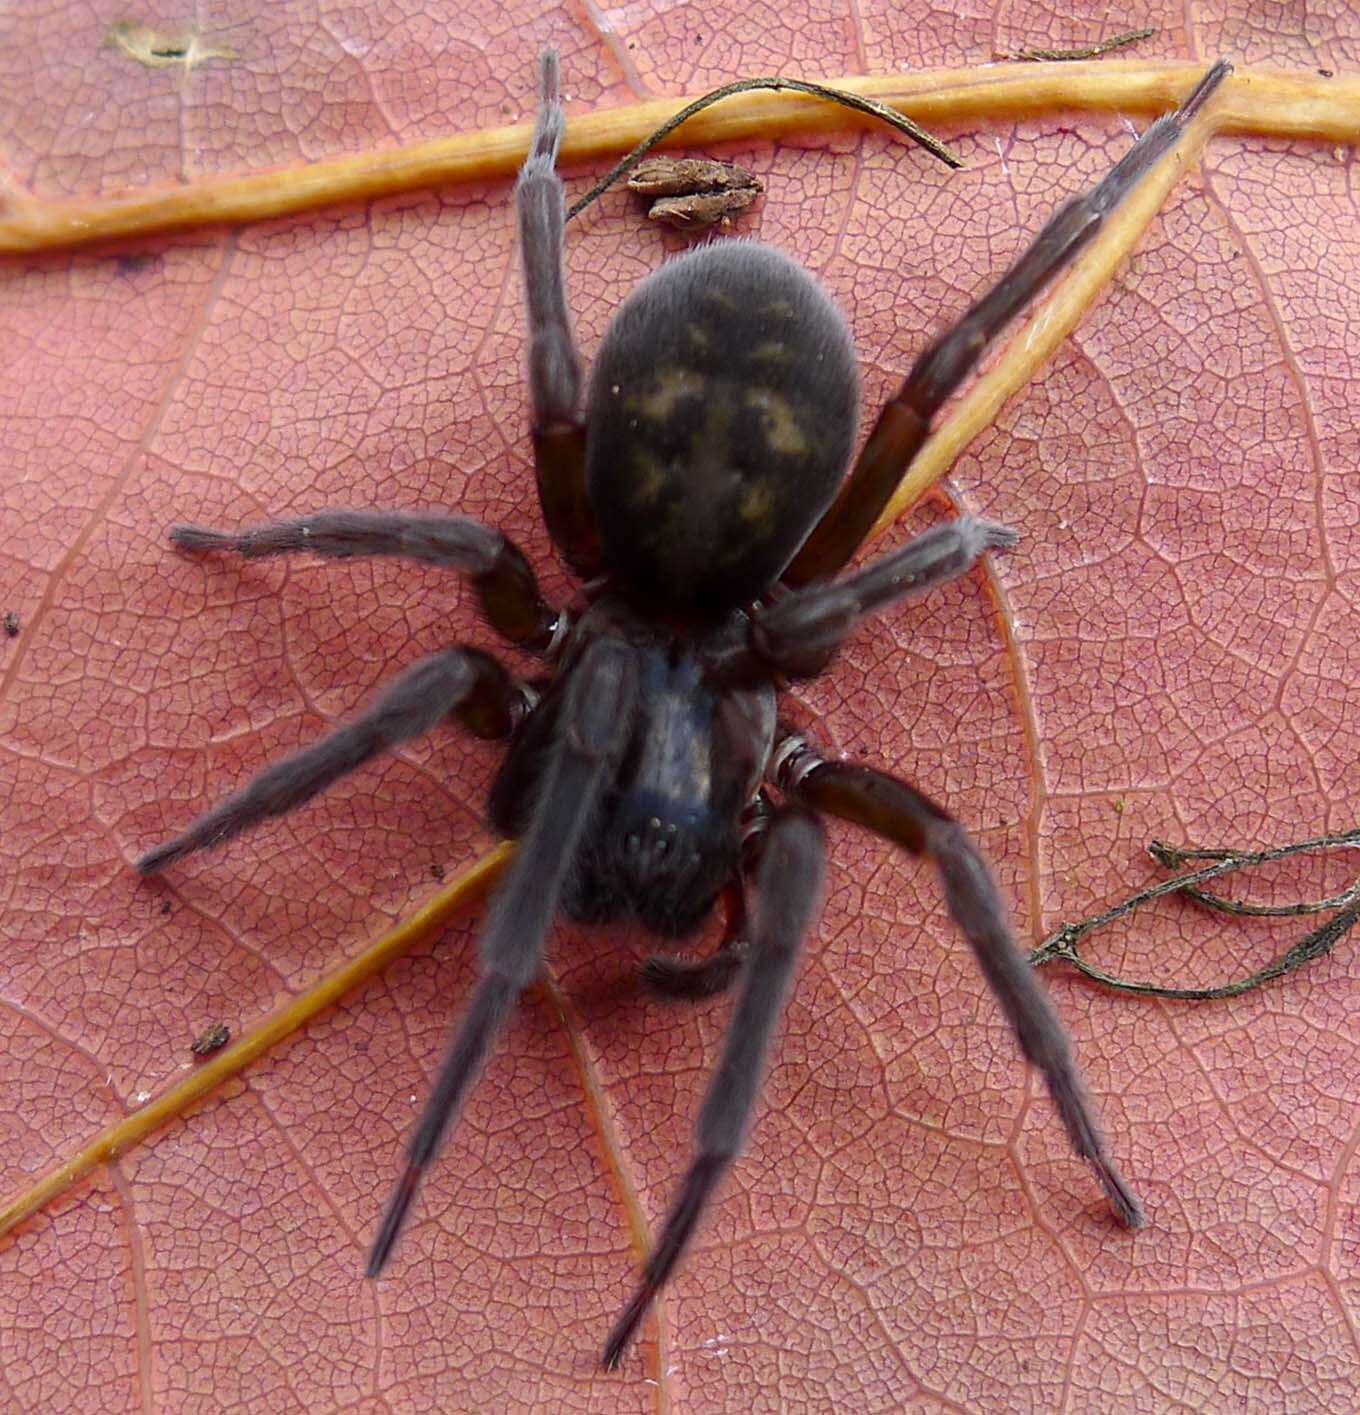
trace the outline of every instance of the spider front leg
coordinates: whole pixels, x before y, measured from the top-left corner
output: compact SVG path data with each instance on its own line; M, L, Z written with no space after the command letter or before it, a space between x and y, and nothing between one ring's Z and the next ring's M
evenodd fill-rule
M581 409L582 371L566 300L563 267L564 193L554 165L566 122L559 95L558 55L548 50L542 60L540 106L528 157L518 177L516 196L530 331L529 375L536 476L545 522L555 545L582 577L590 578L601 566L600 539L586 493L585 459L586 431Z
M937 412L973 368L989 343L1093 238L1109 213L1181 136L1185 128L1233 67L1221 60L1206 73L1178 110L1157 120L1096 186L1063 205L1054 213L1027 250L990 291L969 308L959 322L920 354L895 397L886 405L839 494L783 575L784 583L795 587L835 574L849 561L890 499L910 463L927 438Z
M143 874L154 873L195 851L215 845L270 817L293 810L355 768L406 740L424 734L451 712L480 737L508 736L520 704L518 690L496 660L476 650L450 649L420 660L395 680L365 714L324 738L266 769L247 785L195 821L185 832L141 856L135 867Z
M817 820L805 811L784 809L772 818L756 875L756 904L752 923L749 955L742 969L742 983L718 1067L713 1073L696 1128L696 1153L636 1291L605 1345L602 1362L607 1369L616 1368L640 1321L688 1245L700 1217L726 1168L742 1149L770 1043L797 960L799 949L819 896L824 862L823 834Z
M1012 935L999 891L989 869L964 827L922 793L884 772L845 762L827 762L796 735L785 738L773 755L777 779L790 798L817 810L860 824L917 855L929 856L941 877L949 911L965 935L1027 1058L1042 1071L1075 1151L1093 1166L1118 1222L1133 1229L1145 1223L1143 1209L1112 1161L1072 1056L1069 1039L1045 993Z
M491 911L480 945L481 976L467 1013L457 1028L409 1146L407 1163L390 1200L372 1247L366 1273L376 1278L385 1266L420 1182L522 989L532 982L541 966L545 939L584 835L604 788L628 742L634 726L637 679L636 657L620 643L600 638L588 645L570 669L564 704L531 820Z

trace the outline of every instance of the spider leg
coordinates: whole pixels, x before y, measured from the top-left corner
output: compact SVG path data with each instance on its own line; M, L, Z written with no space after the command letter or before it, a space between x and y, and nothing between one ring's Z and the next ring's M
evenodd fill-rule
M673 1000L700 1001L725 991L736 979L749 952L749 944L746 937L746 910L743 886L740 878L733 878L721 896L726 915L724 935L717 949L706 957L696 959L663 952L654 953L644 961L639 974L644 984L655 996Z
M715 952L704 958L694 959L662 953L653 954L645 960L640 971L643 983L655 996L676 1001L702 1001L727 990L736 979L749 952L749 943L740 935L725 937Z
M826 761L796 736L787 737L774 754L779 781L790 798L817 810L860 824L917 855L928 855L940 874L949 911L965 935L1027 1058L1042 1071L1075 1151L1093 1166L1118 1221L1126 1227L1139 1228L1145 1221L1143 1210L1109 1155L1092 1106L1085 1093L1065 1031L1043 989L1015 941L992 873L965 828L925 795L891 775L851 763Z
M572 670L554 747L531 821L493 906L480 944L481 976L467 1012L459 1024L409 1146L406 1167L394 1191L370 1253L366 1275L376 1277L384 1268L424 1171L433 1160L448 1127L523 988L532 982L542 962L545 939L579 846L604 787L631 734L637 675L632 655L618 643L601 639L590 644Z
M529 318L530 345L529 375L536 474L541 506L551 538L568 562L586 578L595 573L601 565L599 536L586 493L585 462L586 430L580 407L582 371L566 300L563 267L564 197L555 162L566 122L559 95L558 55L548 50L542 60L540 105L529 154L517 181L516 198Z
M336 509L318 512L301 518L267 524L236 534L189 525L175 525L170 532L173 543L185 550L232 551L251 559L304 550L328 557L389 556L428 562L470 575L478 591L486 618L497 631L513 642L540 649L550 644L560 615L541 598L533 571L522 552L501 533L468 518L412 513Z
M1025 252L990 291L971 306L959 320L918 357L895 397L885 406L839 494L785 572L783 582L795 586L832 575L848 562L892 495L913 457L927 439L935 414L973 368L989 342L1075 257L1131 188L1177 142L1188 124L1233 67L1221 60L1209 69L1179 109L1157 120L1097 185L1058 208Z
M772 1035L820 890L824 859L823 835L816 818L803 811L785 809L773 816L756 876L756 899L749 955L742 973L742 986L727 1033L722 1056L712 1076L696 1128L696 1153L635 1293L609 1337L602 1356L605 1368L616 1368L641 1319L683 1253L723 1172L743 1147Z
M868 614L908 595L917 595L966 573L986 550L1011 548L1019 534L999 522L963 515L912 538L902 547L876 558L854 574L792 592L752 614L745 643L712 659L711 670L721 682L748 687L779 674L791 677L811 677L821 672L859 621Z
M479 736L505 736L513 726L519 695L505 671L494 659L476 650L449 649L420 660L399 676L363 715L315 743L267 768L249 784L197 819L186 831L143 855L135 866L143 874L152 874L194 852L219 843L269 817L292 810L371 758L431 729L445 715L454 712Z

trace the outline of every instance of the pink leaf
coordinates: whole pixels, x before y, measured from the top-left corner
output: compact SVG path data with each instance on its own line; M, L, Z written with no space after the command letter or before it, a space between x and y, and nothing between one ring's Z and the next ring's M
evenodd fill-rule
M1231 1004L1148 1003L1050 977L1122 1165L1151 1210L1143 1233L1115 1231L941 907L931 874L855 831L832 828L832 882L751 1142L663 1306L664 1366L647 1344L613 1377L595 1363L637 1267L629 1195L654 1227L676 1185L727 1004L667 1008L639 998L630 979L641 939L561 930L549 989L524 1005L440 1162L387 1277L362 1281L363 1255L472 967L475 919L396 967L190 1116L70 1192L0 1245L1 1404L29 1410L661 1409L716 1410L1346 1410L1357 1378L1356 945ZM173 520L230 526L331 504L455 508L508 529L541 565L553 566L529 488L521 302L507 183L254 227L9 263L0 270L0 396L5 437L0 602L23 626L0 644L0 828L4 834L0 1190L14 1190L191 1063L188 1045L212 1021L239 1028L403 915L491 840L479 814L496 753L449 730L357 775L315 806L143 883L129 861L275 756L353 710L398 666L463 636L490 645L462 586L436 573L388 565L190 561L166 543ZM1354 153L1319 145L1219 139L1055 364L957 464L957 499L1024 532L989 593L982 575L876 623L799 702L828 744L905 771L979 830L1029 941L1155 877L1142 852L1152 834L1210 844L1277 843L1357 823L1360 523L1354 402L1360 305ZM1026 44L1081 44L1128 26L1024 3L991 21L885 3L815 9L722 5L414 13L271 3L203 40L238 54L159 68L101 40L115 14L42 5L6 24L2 147L17 177L55 195L289 162L530 115L538 50L559 45L571 110L703 88L744 72L825 74L983 60ZM742 147L767 194L739 226L800 256L850 312L872 407L900 377L922 339L997 275L1053 204L1105 170L1130 143L1129 124L1075 117L945 134L969 164L955 175L882 133ZM1186 984L1248 972L1289 936L1173 905L1090 945L1125 975ZM1213 7L1169 24L1140 53L1336 70L1358 59L1354 17L1288 26ZM568 280L588 352L625 289L673 248L616 193L570 228ZM1306 891L1335 877L1305 869L1279 887Z

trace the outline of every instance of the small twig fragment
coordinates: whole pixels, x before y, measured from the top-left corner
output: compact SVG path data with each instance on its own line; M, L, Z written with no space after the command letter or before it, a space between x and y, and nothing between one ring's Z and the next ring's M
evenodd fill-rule
M1086 47L1066 49L1033 47L1022 49L1013 54L1000 55L1002 59L1036 62L1059 62L1095 59L1105 54L1134 44L1155 36L1158 32L1155 27L1146 27L1128 31Z
M203 1031L191 1044L190 1049L193 1054L201 1057L210 1055L225 1046L231 1040L231 1029L227 1024L219 1022L213 1024Z
M1256 917L1294 917L1343 908L1360 897L1360 879L1347 888L1326 898L1283 905L1261 905L1235 900L1190 886L1183 887L1179 892L1209 908L1232 914ZM1148 852L1157 862L1174 870L1191 860L1226 860L1239 858L1242 852L1227 850L1185 849L1154 840L1149 843Z
M629 177L627 184L630 190L647 197L675 196L747 188L759 191L763 188L755 175L736 164L707 158L684 158L663 154L640 161Z
M1328 899L1287 906L1257 906L1241 904L1197 888L1204 882L1246 868L1309 852L1360 846L1360 828L1261 851L1179 849L1154 840L1148 850L1160 863L1179 864L1191 859L1209 860L1203 867L1159 883L1078 924L1064 924L1032 951L1028 959L1034 967L1060 958L1087 977L1119 992L1183 1000L1216 1000L1238 996L1286 974L1327 952L1360 920L1360 880ZM1118 978L1081 957L1076 945L1092 930L1123 917L1152 900L1171 893L1181 893L1210 908L1228 913L1276 916L1294 916L1338 909L1328 920L1256 972L1225 984L1200 988L1181 988Z
M685 231L701 230L716 224L728 226L732 215L748 207L763 188L755 175L735 164L707 158L683 158L662 155L643 159L628 178L629 190L652 200L648 210L648 218Z
M698 231L717 225L727 228L731 223L731 217L750 206L759 192L755 189L735 189L725 191L659 198L650 205L647 214L649 219L682 231Z

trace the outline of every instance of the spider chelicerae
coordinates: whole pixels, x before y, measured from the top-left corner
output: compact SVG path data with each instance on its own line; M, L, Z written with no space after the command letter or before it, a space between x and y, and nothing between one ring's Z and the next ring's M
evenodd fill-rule
M690 936L724 896L729 923L719 948L703 961L657 953L643 968L648 985L669 997L706 997L736 983L736 1007L698 1119L694 1156L637 1288L603 1349L613 1368L689 1241L722 1175L742 1149L780 1009L817 906L825 856L818 812L849 819L934 862L948 903L1029 1060L1041 1069L1075 1151L1091 1163L1121 1224L1138 1227L1144 1214L1109 1156L1061 1025L1013 938L996 884L964 827L914 787L876 768L827 759L776 715L780 683L821 673L864 615L953 578L1017 537L1004 525L967 515L933 528L850 575L841 575L924 441L934 417L992 339L1081 248L1231 71L1216 63L1177 111L1156 121L1100 183L1060 208L1002 279L920 355L843 480L855 436L859 382L845 320L805 269L773 248L750 241L718 241L666 263L630 294L605 333L585 396L562 279L563 190L554 165L564 127L555 54L543 58L541 108L516 193L530 326L529 384L536 478L552 542L586 583L575 618L543 600L526 557L500 533L465 518L335 509L234 534L180 525L170 534L180 548L265 556L305 549L324 556L385 555L431 562L470 576L489 624L509 641L543 655L547 675L538 687L515 681L491 655L472 647L449 648L408 667L360 718L274 766L137 863L148 874L302 803L369 759L453 716L475 734L509 743L488 804L493 824L520 844L481 934L481 976L410 1143L407 1161L370 1252L369 1276L383 1270L423 1174L522 991L536 977L556 914L593 922L628 917L669 940Z

